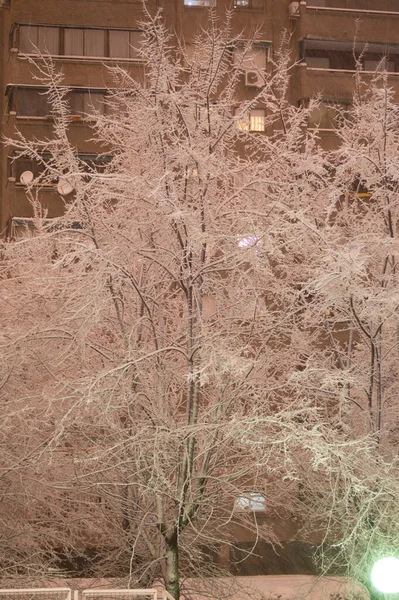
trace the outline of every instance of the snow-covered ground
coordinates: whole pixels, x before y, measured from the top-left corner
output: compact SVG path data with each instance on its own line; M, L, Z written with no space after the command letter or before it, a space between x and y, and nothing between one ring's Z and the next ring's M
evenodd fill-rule
M183 592L185 600L198 600L208 598L216 598L220 600L299 600L303 599L310 600L369 600L369 595L366 589L360 584L344 577L328 577L318 578L314 576L298 575L277 575L275 576L260 576L228 578L215 578L203 581L189 580L185 583Z

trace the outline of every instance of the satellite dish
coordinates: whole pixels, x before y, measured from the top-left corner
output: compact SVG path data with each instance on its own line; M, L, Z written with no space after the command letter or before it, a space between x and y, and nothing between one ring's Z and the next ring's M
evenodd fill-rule
M70 194L74 191L74 187L68 180L60 178L58 183L57 185L57 189L58 193L62 196L66 196Z
M24 171L20 176L20 182L24 185L28 185L33 182L34 176L34 175L32 171L28 170L26 171Z

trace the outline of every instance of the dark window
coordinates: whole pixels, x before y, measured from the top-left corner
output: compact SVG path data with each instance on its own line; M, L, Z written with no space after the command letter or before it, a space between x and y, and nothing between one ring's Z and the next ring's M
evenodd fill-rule
M109 33L109 56L117 58L138 58L140 46L142 42L142 33L139 31L132 31L110 30Z
M399 46L394 44L384 44L360 42L356 42L354 48L352 43L347 41L306 39L302 42L303 46L303 56L308 67L313 68L343 70L356 70L356 62L360 60L364 70L369 71L374 71L380 65L389 72L394 72L399 71Z
M106 55L105 38L105 30L99 29L90 29L66 28L64 32L64 55L79 56L104 57Z
M45 164L33 160L28 158L21 158L16 161L15 166L15 175L17 183L19 183L21 178L22 173L29 171L33 173L34 178L38 177L38 176L44 172L45 168Z
M46 91L41 89L27 88L18 88L16 98L16 111L18 116L36 116L41 117L48 116L51 111L51 107L48 102Z
M76 27L54 27L38 25L19 25L18 48L21 53L34 54L41 53L55 55L120 58L133 59L139 58L139 49L143 39L141 30L122 30Z
M42 155L42 162L27 158L22 157L17 159L12 165L12 173L15 177L17 183L21 183L21 176L24 172L29 171L33 174L34 178L38 177L46 170L46 162L50 159L50 155ZM81 162L82 170L88 173L96 172L100 173L104 171L108 163L112 160L112 156L108 155L84 154L79 154L77 155ZM46 183L54 184L58 183L59 178L56 176L50 180L46 176Z
M19 28L19 50L23 53L34 54L38 53L56 55L60 53L60 27L46 27L21 25Z
M105 96L104 92L92 91L85 91L71 90L68 95L68 100L72 116L80 116L89 115L94 112L98 112L104 115L105 109Z
M48 101L46 90L37 88L18 88L15 98L16 102L15 109L18 116L30 117L34 116L39 117L45 117L50 115L52 108ZM105 113L105 92L94 90L87 90L83 91L77 90L71 90L68 94L67 98L72 116L78 116L89 115L94 112Z

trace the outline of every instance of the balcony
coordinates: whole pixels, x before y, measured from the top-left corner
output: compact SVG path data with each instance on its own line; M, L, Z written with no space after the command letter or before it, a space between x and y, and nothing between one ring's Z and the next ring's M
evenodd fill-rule
M317 67L311 67L302 62L298 67L293 79L294 89L294 101L299 101L304 98L311 98L318 94L324 98L334 102L343 103L351 102L353 96L355 71L349 70L325 68L321 66ZM399 102L399 73L388 73L388 85L394 89L396 101ZM371 71L363 73L362 78L366 83L371 81L374 76L374 72Z
M307 8L315 8L327 10L379 13L390 13L399 15L399 5L398 0L307 0L306 5Z
M359 41L322 39L307 37L301 41L299 50L300 58L310 68L332 71L356 71L357 66L360 64L365 72L375 72L376 69L383 68L390 74L399 74L399 45L395 44Z

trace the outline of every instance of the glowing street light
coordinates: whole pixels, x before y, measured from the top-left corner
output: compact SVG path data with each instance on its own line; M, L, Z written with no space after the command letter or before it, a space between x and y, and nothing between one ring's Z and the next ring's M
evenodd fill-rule
M377 561L374 565L371 571L371 581L374 587L379 591L385 594L395 593L399 593L399 559L392 557L386 557Z

